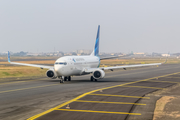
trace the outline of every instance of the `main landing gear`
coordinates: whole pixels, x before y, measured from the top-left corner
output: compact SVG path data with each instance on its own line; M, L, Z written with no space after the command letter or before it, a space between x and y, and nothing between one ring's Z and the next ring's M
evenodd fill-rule
M68 81L66 80L71 81L71 76L66 77L62 76L63 77L59 77L60 81L60 83L64 83L64 81Z
M90 78L91 81L96 81L98 80L93 78L95 77L92 76Z

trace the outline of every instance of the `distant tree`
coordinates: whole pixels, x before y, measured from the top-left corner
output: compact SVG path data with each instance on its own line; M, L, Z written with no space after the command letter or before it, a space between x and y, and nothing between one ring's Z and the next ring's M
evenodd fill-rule
M26 56L28 52L24 52L22 51L20 52L15 53L12 55L17 56Z
M74 52L72 52L72 55L78 55Z

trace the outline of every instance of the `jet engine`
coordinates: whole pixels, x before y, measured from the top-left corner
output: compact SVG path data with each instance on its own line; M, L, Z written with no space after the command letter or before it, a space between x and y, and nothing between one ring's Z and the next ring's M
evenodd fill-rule
M102 70L98 69L99 70L95 70L93 73L93 75L94 79L99 79L104 78L105 74L106 73Z
M51 69L46 72L47 77L48 77L52 79L56 79L57 77L57 76L54 70Z

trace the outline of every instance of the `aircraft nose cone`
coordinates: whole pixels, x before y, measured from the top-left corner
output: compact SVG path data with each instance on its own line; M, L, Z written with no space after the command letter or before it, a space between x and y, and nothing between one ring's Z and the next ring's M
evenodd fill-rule
M56 72L59 70L59 67L56 65L55 64L54 69Z
M55 64L54 69L58 76L61 76L61 72L62 68L61 66L56 66Z

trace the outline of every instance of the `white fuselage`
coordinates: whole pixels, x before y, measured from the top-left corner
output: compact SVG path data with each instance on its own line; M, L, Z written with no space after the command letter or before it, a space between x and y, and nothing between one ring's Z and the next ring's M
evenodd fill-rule
M83 75L84 70L88 68L98 68L100 64L100 58L96 56L64 56L66 57L62 57L58 59L57 59L54 65L54 69L58 77L63 76L68 76L79 75Z

